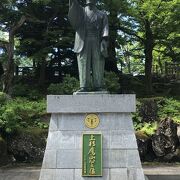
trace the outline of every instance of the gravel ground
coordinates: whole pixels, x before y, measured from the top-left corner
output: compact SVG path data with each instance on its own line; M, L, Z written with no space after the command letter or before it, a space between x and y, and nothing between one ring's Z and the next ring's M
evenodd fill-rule
M39 180L40 166L30 166L32 167L26 166L21 166L19 167L6 167L0 168L0 180ZM143 167L144 171L144 172L147 176L149 180L180 180L180 166L145 166Z

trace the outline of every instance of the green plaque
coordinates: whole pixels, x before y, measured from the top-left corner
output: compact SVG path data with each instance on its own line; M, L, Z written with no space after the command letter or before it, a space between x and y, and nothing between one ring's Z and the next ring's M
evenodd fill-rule
M102 176L102 134L97 134L91 133L93 134L83 134L83 138L82 155L82 176Z

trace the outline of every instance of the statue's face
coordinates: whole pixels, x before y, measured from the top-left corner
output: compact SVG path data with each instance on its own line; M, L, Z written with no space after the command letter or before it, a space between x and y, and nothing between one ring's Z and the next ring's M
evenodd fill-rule
M86 4L96 4L97 2L97 0L86 0Z

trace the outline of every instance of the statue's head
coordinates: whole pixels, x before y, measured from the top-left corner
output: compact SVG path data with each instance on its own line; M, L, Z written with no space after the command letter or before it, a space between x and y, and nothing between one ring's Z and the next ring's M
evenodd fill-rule
M86 0L86 4L94 4L94 6L97 2L97 0Z

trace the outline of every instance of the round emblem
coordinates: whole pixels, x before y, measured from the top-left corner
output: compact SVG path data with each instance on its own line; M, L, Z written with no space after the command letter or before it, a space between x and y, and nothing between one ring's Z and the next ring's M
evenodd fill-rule
M85 123L86 127L91 128L89 129L94 129L95 128L99 125L100 121L97 115L95 114L90 114L88 115L87 115L85 119Z

